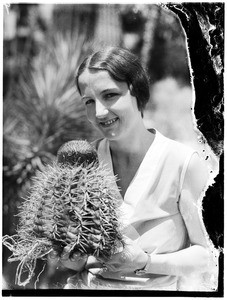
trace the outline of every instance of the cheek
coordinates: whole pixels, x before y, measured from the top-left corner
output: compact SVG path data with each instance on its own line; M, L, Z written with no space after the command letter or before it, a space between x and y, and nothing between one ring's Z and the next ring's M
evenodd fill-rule
M123 97L119 98L116 102L112 104L109 108L115 111L116 112L121 112L121 113L128 109L129 105L129 99L126 98L126 97Z
M95 110L93 106L94 105L89 105L85 107L88 120L91 121L95 120Z
M136 99L135 99L130 96L126 97L123 97L119 99L116 103L111 106L111 110L112 108L117 114L126 115L134 113L137 111L138 111L137 104L137 103Z

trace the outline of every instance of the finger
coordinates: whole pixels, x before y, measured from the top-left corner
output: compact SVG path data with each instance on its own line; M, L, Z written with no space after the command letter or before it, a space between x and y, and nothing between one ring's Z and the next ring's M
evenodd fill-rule
M70 255L70 259L73 261L77 261L80 260L82 255L81 252L77 251L75 252Z
M66 248L65 246L62 252L60 257L61 259L62 260L68 260L69 258L70 250L70 246L66 246Z
M116 267L116 265L111 263L112 264L105 264L103 263L102 267L101 267L104 272L108 271L115 272L119 270L119 266L118 263Z
M86 264L86 269L101 268L103 267L103 263L97 260L98 259L92 256L89 256Z
M63 252L60 257L61 260L68 260L69 258L69 253L65 252Z
M133 254L129 251L128 250L126 247L124 250L118 253L112 255L111 260L111 264L115 263L119 263L123 264L128 262L128 263L132 261L133 257Z
M83 254L79 257L79 261L87 261L88 257L88 255L87 254Z
M124 240L123 238L125 246L133 245L134 241L125 236L124 235Z
M53 260L56 259L60 258L59 257L58 252L56 250L52 250L49 254L48 257Z
M114 250L113 249L113 254L116 254L122 252L124 250L124 246L122 242L118 242Z

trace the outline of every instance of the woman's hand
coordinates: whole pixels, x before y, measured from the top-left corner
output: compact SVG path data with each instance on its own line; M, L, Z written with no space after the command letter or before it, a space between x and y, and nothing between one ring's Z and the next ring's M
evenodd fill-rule
M69 255L70 252L68 248L66 247L65 247L61 255L59 256L57 252L53 250L49 255L49 258L54 260L58 259L62 265L66 268L68 268L76 271L79 272L85 269L86 264L88 257L87 255L83 255L79 252L75 252L71 255Z
M108 270L114 272L118 272L125 273L134 272L135 270L142 269L145 267L148 259L148 255L134 242L131 240L127 238L125 238L125 245L122 251L117 253L113 254L110 260L103 260Z
M87 255L83 255L79 252L72 253L74 254L69 256L69 249L65 247L61 255L62 256L58 256L57 252L53 250L48 256L52 259L59 259L60 263L65 267L79 272L83 271L85 269L99 268L103 268L104 264L109 271L116 272L126 273L133 272L138 269L143 269L147 262L147 255L136 243L129 239L125 237L125 244L123 249L119 252L112 255L111 259L107 260L98 260L93 257L88 257Z

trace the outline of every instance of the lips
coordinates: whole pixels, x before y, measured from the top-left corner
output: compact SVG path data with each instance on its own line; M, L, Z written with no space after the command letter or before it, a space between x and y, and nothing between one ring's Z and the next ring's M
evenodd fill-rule
M118 120L118 117L111 119L104 122L105 121L99 122L101 126L107 127L110 126Z

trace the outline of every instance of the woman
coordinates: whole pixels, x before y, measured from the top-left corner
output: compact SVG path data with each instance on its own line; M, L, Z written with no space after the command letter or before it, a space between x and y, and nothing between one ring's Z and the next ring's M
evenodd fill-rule
M112 47L95 53L86 58L79 68L76 77L76 83L86 109L88 120L103 134L104 138L94 142L100 160L104 161L119 179L116 183L119 188L120 208L123 214L124 231L126 246L122 248L108 261L101 263L92 258L74 256L70 261L66 248L61 260L62 265L79 272L75 277L70 279L67 287L72 288L78 284L78 280L82 283L81 287L90 288L167 290L188 289L194 290L190 278L196 278L200 275L212 270L214 262L208 246L208 241L199 212L199 203L207 186L208 176L206 166L195 151L175 141L170 140L154 129L147 130L144 125L142 117L145 106L149 99L149 86L147 76L136 56L124 49ZM191 284L189 288L183 285L184 279Z

